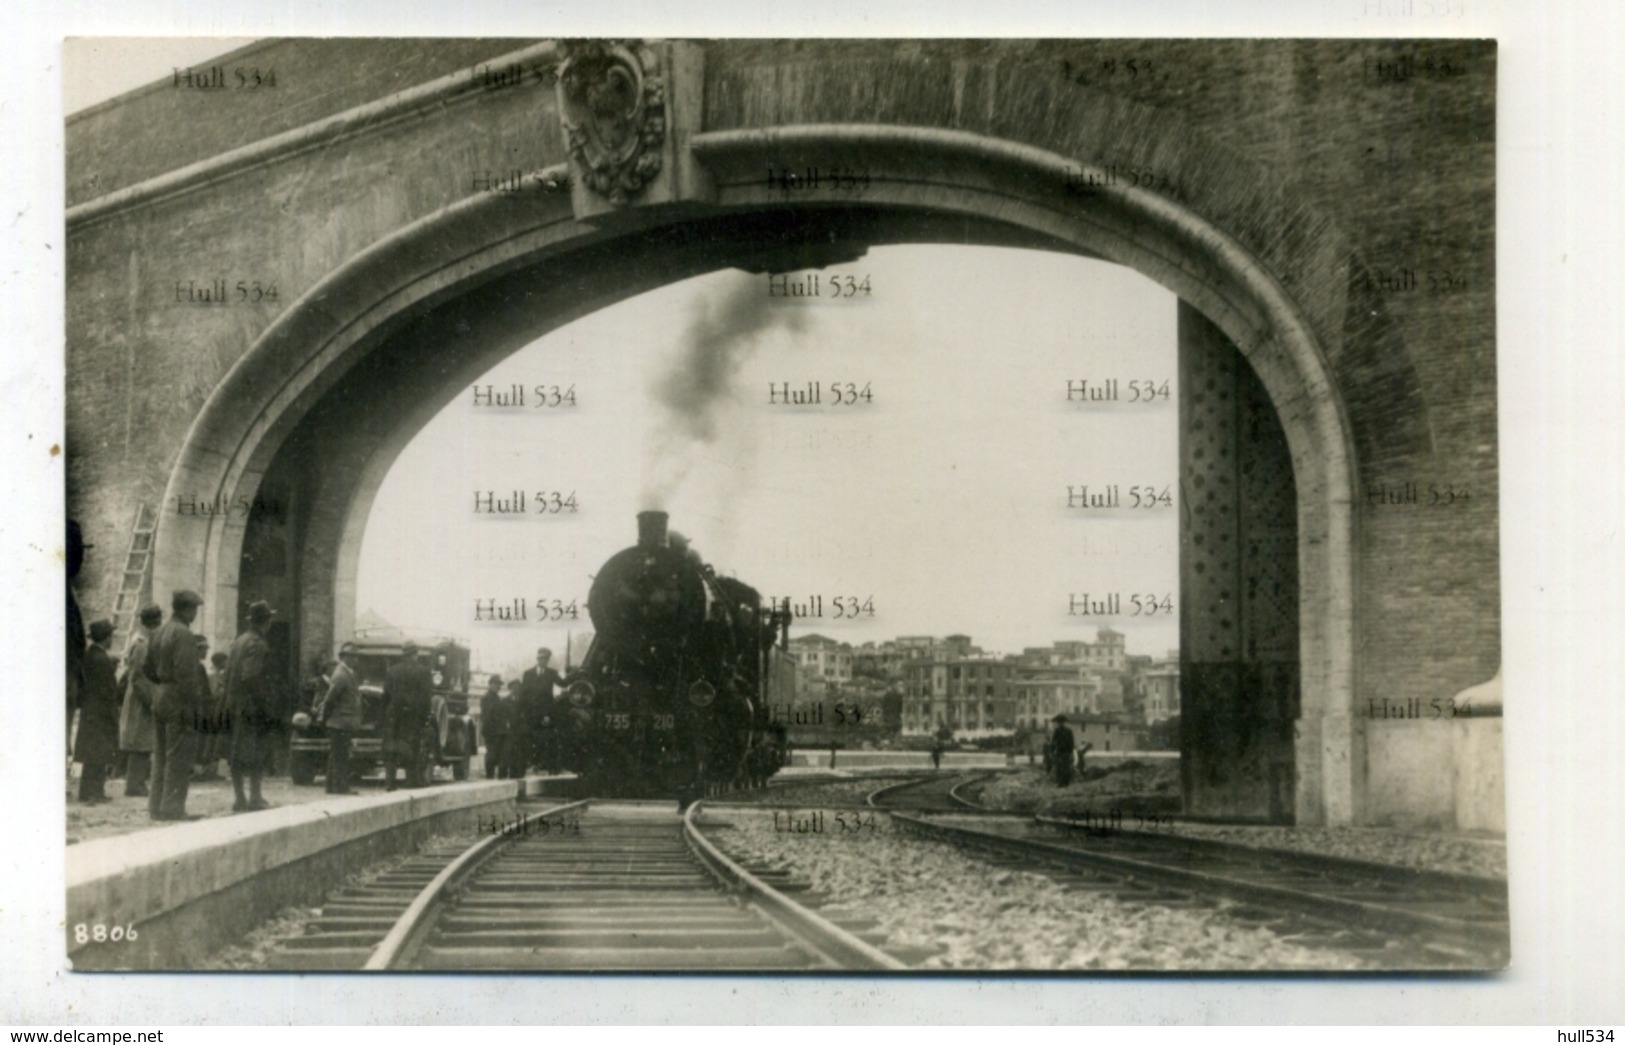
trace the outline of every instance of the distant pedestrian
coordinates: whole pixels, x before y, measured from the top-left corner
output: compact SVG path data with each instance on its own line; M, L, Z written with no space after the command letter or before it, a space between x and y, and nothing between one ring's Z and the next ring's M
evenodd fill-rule
M97 620L89 626L90 643L83 658L83 684L80 691L79 727L75 742L74 758L83 765L78 798L81 804L97 804L110 800L104 790L108 765L115 759L117 752L119 710L116 669L109 653L114 627L109 620Z
M128 797L148 797L153 754L156 741L156 725L154 715L155 686L145 673L146 659L154 633L162 621L162 609L156 604L149 604L140 611L138 628L126 653L120 688L123 698L119 727L119 747L128 755L124 795Z
M185 812L191 772L198 752L199 736L196 725L204 710L205 696L202 688L196 638L189 628L204 600L190 589L173 593L171 617L156 634L150 646L143 670L155 685L154 706L156 725L152 790L149 799L149 813L155 821L198 819Z
M942 759L944 752L944 747L941 740L934 740L930 753L931 762L934 770L940 769Z
M1073 778L1073 769L1075 758L1075 737L1068 725L1068 718L1064 715L1056 715L1052 721L1055 725L1050 741L1050 759L1057 785L1063 788L1069 786Z
M351 737L362 725L362 704L358 678L354 669L357 651L347 643L341 650L337 666L333 668L327 690L317 710L316 719L324 726L329 743L329 756L326 774L326 791L331 794L345 795L357 793L350 787L349 760Z
M270 760L272 742L279 725L277 691L280 681L276 677L265 633L275 612L265 601L256 601L248 609L248 628L234 640L224 673L223 686L230 723L228 755L235 798L233 812L264 810L272 806L262 796L262 777Z

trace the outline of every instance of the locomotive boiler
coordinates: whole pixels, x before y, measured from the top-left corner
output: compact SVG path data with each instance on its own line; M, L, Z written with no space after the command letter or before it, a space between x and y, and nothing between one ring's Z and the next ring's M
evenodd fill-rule
M722 787L762 782L779 767L783 750L783 730L771 721L770 703L791 697L771 692L776 680L787 674L773 669L786 655L788 614L765 602L757 590L735 579L720 576L669 529L665 512L640 512L637 544L608 558L589 590L588 609L595 633L590 649L566 688L566 729L572 734L573 760L586 794L608 797L677 797L681 805Z

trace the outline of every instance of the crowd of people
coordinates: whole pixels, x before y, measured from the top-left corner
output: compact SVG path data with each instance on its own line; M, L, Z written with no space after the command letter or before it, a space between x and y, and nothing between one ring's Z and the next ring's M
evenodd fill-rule
M249 606L247 627L227 652L209 656L208 641L190 631L204 600L192 590L174 591L168 620L158 604L144 606L121 663L112 655L113 622L98 618L77 636L79 611L70 594L67 720L73 760L82 766L77 800L86 806L113 801L106 788L110 776L123 775L123 798L147 798L149 816L156 821L197 819L185 809L192 780L216 777L221 760L228 764L238 812L270 808L262 793L262 780L271 763L282 716L279 685L264 635L274 613L264 601Z
M403 766L406 788L419 788L430 782L424 777L426 730L432 720L439 732L443 747L448 713L445 699L436 693L434 675L415 640L404 641L399 658L388 668L383 682L381 727L386 792L397 790ZM366 727L356 645L347 643L340 648L338 659L312 685L312 717L322 728L329 745L325 777L328 794L355 794L350 756L355 735Z
M488 779L521 778L530 766L552 773L559 771L570 757L571 742L578 712L561 697L565 681L551 666L552 652L545 647L537 650L535 666L526 670L521 678L504 682L500 675L491 675L480 701L481 730L485 747L485 774Z
M122 658L112 652L116 626L107 618L85 623L72 586L86 550L76 524L69 522L68 544L66 733L70 760L81 765L77 799L82 806L113 802L108 781L123 778L122 798L145 799L153 821L195 820L185 807L192 782L219 778L220 762L227 764L234 792L233 813L271 808L262 792L264 778L272 772L293 704L265 635L276 613L264 600L248 606L247 626L226 651L210 655L208 641L191 630L204 600L193 590L174 591L167 619L157 603L142 607ZM487 779L519 778L533 766L556 773L569 759L576 712L563 698L564 679L550 666L551 650L538 649L536 665L504 687L500 676L492 676L480 707ZM436 720L445 733L445 710L435 699L432 671L409 640L383 682L383 723L386 790L396 790L398 770L404 766L406 787L423 786L425 723ZM329 740L327 792L354 795L349 755L352 739L364 725L355 647L346 644L315 686L310 707Z

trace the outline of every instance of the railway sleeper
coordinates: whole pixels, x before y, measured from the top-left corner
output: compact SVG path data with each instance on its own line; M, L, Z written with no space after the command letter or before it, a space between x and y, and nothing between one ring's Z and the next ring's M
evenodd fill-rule
M690 927L643 928L525 929L504 929L437 933L429 944L436 950L501 947L508 948L560 948L623 949L742 948L769 947L782 943L783 937L774 929L758 921L743 926L714 929L702 929Z
M484 908L509 909L562 909L570 911L589 911L599 909L610 911L624 909L630 900L635 900L638 906L666 908L713 905L719 901L728 902L727 894L718 887L704 890L677 891L671 890L649 891L596 889L571 891L561 890L546 894L495 895L472 892L465 894L459 902L459 910L470 910Z
M373 947L360 948L337 948L329 950L292 950L280 949L270 955L267 961L267 969L279 971L334 971L357 970L363 968L372 954Z
M634 916L616 916L608 913L595 917L558 917L540 918L515 915L501 916L493 914L473 918L451 913L440 918L440 929L446 933L490 932L505 929L528 931L554 930L561 931L595 931L614 929L630 931L687 929L700 930L719 930L758 926L761 922L744 912L729 907L714 912L666 914L652 913Z
M772 947L734 948L704 950L659 948L635 949L566 948L537 948L523 952L499 948L453 948L425 947L419 958L420 966L441 970L630 971L677 970L730 971L750 972L784 969L810 969L824 964L803 950L786 945Z

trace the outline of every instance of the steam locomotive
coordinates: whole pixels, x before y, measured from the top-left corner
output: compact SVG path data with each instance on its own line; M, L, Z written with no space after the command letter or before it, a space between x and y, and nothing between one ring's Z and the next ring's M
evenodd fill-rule
M784 728L772 721L770 703L793 698L780 688L795 678L786 653L789 614L768 603L749 584L717 575L680 536L669 531L667 513L649 510L638 515L638 544L609 557L589 588L588 612L596 632L591 647L566 688L566 729L571 735L572 759L585 793L603 797L677 797L681 805L723 787L764 782L783 762Z

